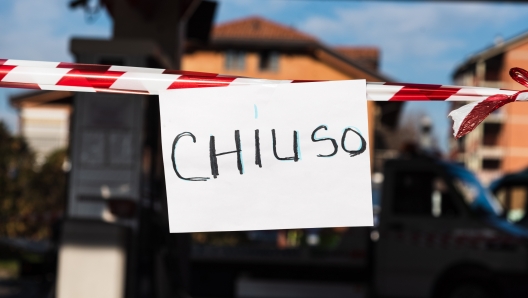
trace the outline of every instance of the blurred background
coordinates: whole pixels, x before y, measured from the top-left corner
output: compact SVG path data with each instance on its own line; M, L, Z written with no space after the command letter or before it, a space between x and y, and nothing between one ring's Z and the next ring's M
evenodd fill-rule
M528 127L528 104L513 103L493 113L473 132L458 140L453 138L448 112L464 103L430 102L368 102L375 227L180 234L169 234L160 140L158 96L77 93L66 91L34 91L0 88L0 297L259 297L528 297L528 140L523 134ZM4 0L0 5L0 57L10 59L56 61L176 69L272 79L323 80L365 79L370 82L402 82L463 85L521 90L508 74L510 67L528 67L528 1L466 1L178 0Z

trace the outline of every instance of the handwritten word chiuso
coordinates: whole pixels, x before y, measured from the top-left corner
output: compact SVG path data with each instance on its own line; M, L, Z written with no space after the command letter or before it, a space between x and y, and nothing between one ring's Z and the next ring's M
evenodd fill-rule
M237 167L240 174L244 174L242 155L242 149L239 130L235 130L234 135L236 150L224 152L217 152L216 147L215 136L211 134L209 142L209 155L211 171L211 175L216 179L219 175L218 163L217 158L220 156L230 154L236 154L237 160ZM356 156L362 153L366 150L366 140L359 132L349 127L343 130L340 141L341 149L352 157ZM209 177L185 177L179 172L175 155L177 145L183 137L188 137L192 138L193 143L196 143L196 136L191 132L182 132L175 137L172 146L171 156L173 168L179 179L190 181L206 181L210 179ZM293 130L293 156L285 157L280 157L277 152L277 141L275 129L271 129L273 154L276 159L282 161L286 161L291 160L297 163L300 159L299 156L300 150L299 135L298 131ZM337 154L339 147L336 139L328 137L320 138L316 138L316 134L320 129L328 130L327 125L320 125L311 132L311 142L317 142L330 141L333 147L333 152L326 154L318 154L317 157L331 157ZM255 165L262 167L260 136L260 132L257 128L254 132L255 143ZM359 138L360 144L359 149L353 150L346 148L346 140L349 132Z
M365 80L290 84L276 84L272 86L242 86L222 88L199 88L169 91L160 94L160 121L170 232L186 232L287 229L323 227L368 226L373 224L367 105Z

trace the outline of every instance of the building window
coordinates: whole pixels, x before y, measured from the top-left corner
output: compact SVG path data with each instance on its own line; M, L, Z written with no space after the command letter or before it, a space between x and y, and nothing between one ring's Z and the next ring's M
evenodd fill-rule
M487 158L482 160L482 169L487 170L497 170L500 168L501 164L501 159Z
M263 72L278 72L279 53L274 51L261 51L259 55L259 70Z
M225 62L225 69L228 70L244 70L245 68L245 53L244 51L240 51L228 50L230 51L226 51Z
M501 132L501 127L502 125L498 123L484 123L483 130L483 135L482 142L484 146L497 146L498 144L499 137Z

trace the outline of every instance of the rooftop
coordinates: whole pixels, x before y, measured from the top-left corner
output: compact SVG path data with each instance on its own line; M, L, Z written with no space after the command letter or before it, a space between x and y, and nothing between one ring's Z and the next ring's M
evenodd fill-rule
M484 61L492 58L497 56L518 46L524 44L528 42L528 32L524 32L512 38L505 41L496 42L496 43L478 52L471 55L455 68L453 75L454 78L459 74L464 72L473 64L479 61Z
M356 46L358 47L350 46L338 46L333 48L337 52L343 55L347 58L360 64L370 69L374 70L378 70L379 64L379 60L380 52L378 48L374 47L366 47Z
M287 26L257 16L254 16L222 23L213 28L211 40L216 44L227 44L231 46L235 43L239 46L243 44L247 47L255 47L259 45L263 45L272 46L278 49L290 46L299 49L299 47L321 48L339 55L343 58L356 64L361 67L371 71L378 71L380 53L378 48L374 47L357 46L345 46L333 47L324 45L314 37Z
M212 37L213 40L222 39L266 40L283 41L296 41L317 42L317 39L304 33L300 32L293 28L289 27L255 16L219 24L213 28Z

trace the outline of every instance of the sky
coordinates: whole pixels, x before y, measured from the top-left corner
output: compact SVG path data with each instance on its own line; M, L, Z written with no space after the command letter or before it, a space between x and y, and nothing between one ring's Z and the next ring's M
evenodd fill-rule
M74 36L83 36L101 38L111 38L111 21L105 11L95 21L88 21L86 15L80 10L70 10L68 6L69 0L54 0L50 1L34 0L0 0L0 27L3 31L0 35L0 57L4 59L38 60L49 61L74 61L69 51L69 39ZM18 124L16 111L9 104L8 99L10 95L19 94L26 90L0 88L0 120L4 121L12 131L16 133Z
M393 1L295 0L220 0L216 18L217 23L248 16L259 15L312 35L330 46L341 45L376 46L381 50L381 71L396 81L420 83L450 84L452 71L470 55L493 45L495 40L511 38L528 30L528 4L459 2ZM69 10L67 0L44 1L40 0L2 0L0 6L0 26L3 30L0 36L0 58L57 61L74 61L68 49L71 36L111 38L112 21L104 11L95 20L90 20L82 10ZM446 117L449 108L446 103L408 103L402 117L411 113L425 113L433 120L434 132L442 147L446 151L450 123ZM16 112L8 104L8 96L22 91L14 89L2 89L0 93L0 118L16 133L17 121Z

